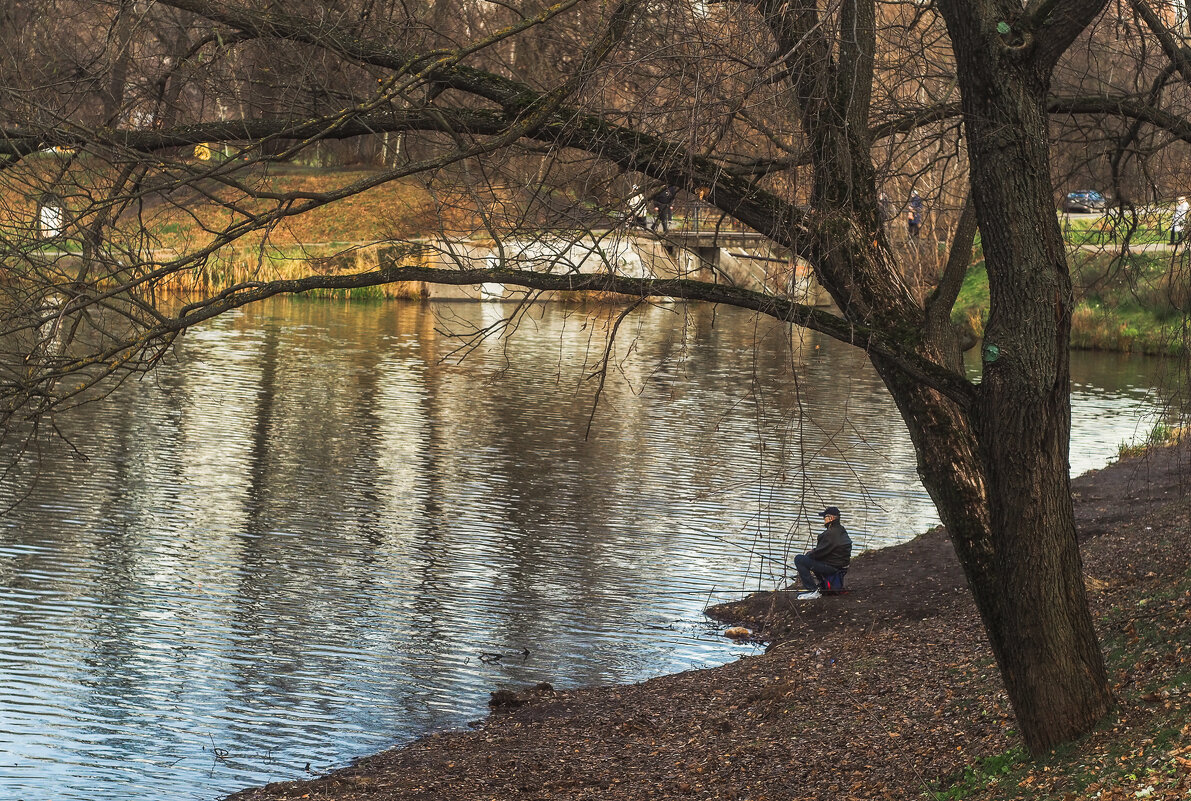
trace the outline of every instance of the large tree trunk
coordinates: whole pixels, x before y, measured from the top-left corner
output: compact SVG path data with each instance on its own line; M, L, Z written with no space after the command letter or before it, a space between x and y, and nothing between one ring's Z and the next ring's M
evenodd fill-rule
M1072 292L1064 246L1053 207L1044 106L1051 66L1048 56L1020 46L1024 38L1009 29L1007 40L997 31L995 3L953 14L952 34L961 81L972 190L990 281L991 309L985 337L983 378L973 405L961 407L878 357L872 359L899 407L914 441L920 475L951 535L988 634L1027 747L1036 754L1088 731L1106 712L1110 697L1104 664L1087 605L1069 487L1068 449L1070 424L1068 350ZM943 366L950 363L944 331L923 334L921 310L889 264L876 217L875 181L864 135L867 97L854 92L848 64L866 72L865 36L855 37L857 52L828 77L813 67L827 58L805 46L806 61L795 64L803 123L812 138L816 165L812 206L825 212L814 261L820 278L850 321L901 334L908 345L917 335L919 354ZM774 30L790 39L808 34L817 21L808 7L793 15L781 6L774 11ZM862 31L871 23L871 3L850 3L850 30Z
M985 237L985 254L992 295L982 354L983 370L978 435L988 483L993 561L984 575L969 574L1006 677L1007 687L1032 751L1038 751L1088 729L1105 712L1109 699L1105 670L1087 605L1074 526L1068 463L1070 421L1068 352L1072 293L1061 236L1053 210L1045 145L1047 132L1039 101L1019 92L1020 110L1035 114L1025 127L1027 137L1008 144L994 131L995 123L970 125L974 196ZM1010 148L1034 153L1005 152Z
M1066 458L1047 447L1046 453L1034 447L1054 436L1064 414L1056 392L1045 402L1020 405L1000 397L1001 413L990 415L986 407L999 403L992 392L985 396L977 415L968 414L932 391L874 360L902 413L914 441L920 476L934 501L959 556L987 632L1027 747L1036 754L1088 731L1106 712L1109 699L1105 670L1087 605L1074 529ZM1019 422L1018 432L1008 433L1003 422L1006 416Z
M946 493L930 487L966 570L1028 748L1035 754L1087 731L1106 712L1110 699L1105 668L1087 604L1074 523L1069 474L1069 333L1073 298L1064 245L1055 214L1050 178L1047 121L1044 108L1052 62L1025 37L1002 23L999 29L990 23L996 16L952 12L948 18L960 78L973 196L982 235L990 288L990 310L982 353L983 372L973 424L987 495L987 522L972 519L972 512L949 504Z

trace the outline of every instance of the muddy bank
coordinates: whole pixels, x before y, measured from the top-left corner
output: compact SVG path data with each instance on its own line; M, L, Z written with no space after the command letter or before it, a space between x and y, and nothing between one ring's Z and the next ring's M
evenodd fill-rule
M471 730L430 736L311 781L277 783L230 796L236 801L438 799L613 799L704 798L727 799L901 799L917 797L936 781L1016 744L1010 711L951 545L940 529L900 546L863 555L849 574L849 595L799 603L790 592L762 593L710 610L720 619L753 627L774 640L769 652L716 668L663 677L636 685L557 691L541 685L516 696ZM1120 612L1186 574L1191 555L1187 449L1178 447L1121 463L1076 479L1074 489L1086 577L1099 627L1109 637L1121 627ZM1183 669L1176 664L1153 664L1114 679L1123 695L1145 672ZM1125 698L1121 715L1133 709ZM1148 713L1140 701L1135 714Z

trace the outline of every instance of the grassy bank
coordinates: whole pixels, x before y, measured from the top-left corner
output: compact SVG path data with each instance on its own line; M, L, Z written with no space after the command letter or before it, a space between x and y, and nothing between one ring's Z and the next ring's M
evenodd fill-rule
M1074 246L1099 246L1117 244L1127 238L1132 245L1163 243L1168 241L1173 210L1169 208L1144 208L1127 215L1102 214L1098 216L1073 216L1060 214L1059 218L1064 237L1068 244Z
M1152 252L1133 253L1125 256L1077 251L1072 254L1072 273L1077 303L1072 316L1072 348L1174 355L1185 351L1186 319L1183 311L1191 300L1191 290L1187 287L1186 258L1182 253ZM953 312L953 321L971 326L978 336L982 336L989 306L988 276L981 261L969 271Z
M314 272L333 273L375 268L375 245L451 231L476 215L466 196L445 191L432 194L424 185L412 180L396 180L369 187L379 174L374 169L324 169L295 165L271 165L267 171L257 168L235 184L210 178L166 192L148 195L142 202L125 209L106 232L103 247L112 262L131 265L117 280L130 280L143 270L135 265L167 263L184 255L210 250L209 255L192 268L172 274L154 284L157 292L213 292L241 282L296 279ZM107 210L95 200L117 191L111 169L83 158L69 163L53 159L34 159L13 169L0 196L0 239L16 247L24 246L56 258L80 253L83 230L94 223L95 213ZM353 185L361 190L294 216L282 216L262 230L252 230L217 248L220 233L272 215L279 210L336 194ZM65 209L68 222L60 237L39 240L36 199L52 191ZM410 293L406 287L385 287L336 293L370 297L404 297ZM440 215L440 204L449 210Z

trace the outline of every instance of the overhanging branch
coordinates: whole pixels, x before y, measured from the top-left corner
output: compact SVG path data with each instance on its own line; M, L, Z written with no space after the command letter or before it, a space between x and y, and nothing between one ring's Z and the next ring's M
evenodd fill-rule
M473 285L499 283L546 291L611 293L634 298L669 298L723 304L754 311L813 330L881 357L914 379L934 389L965 408L973 402L975 389L966 379L895 344L879 331L853 324L822 309L751 290L687 279L644 279L604 273L547 273L509 269L438 269L414 264L349 275L321 276L239 285L206 302L191 304L178 315L146 331L141 341L165 338L230 310L277 295L298 293L321 289L349 289L403 282L421 282L452 285Z
M1191 122L1185 118L1165 111L1133 96L1083 96L1081 97L1056 97L1048 101L1048 111L1052 114L1081 114L1114 116L1144 122L1162 130L1183 141L1191 142Z

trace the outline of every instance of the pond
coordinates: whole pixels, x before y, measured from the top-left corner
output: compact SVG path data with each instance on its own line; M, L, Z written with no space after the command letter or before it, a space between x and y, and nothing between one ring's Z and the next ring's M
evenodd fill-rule
M701 612L709 604L788 582L783 563L812 544L824 505L839 505L859 550L899 542L937 524L897 411L859 352L739 311L670 304L641 309L620 324L613 347L606 346L616 309L548 304L533 306L502 337L477 340L460 335L498 325L511 305L374 303L289 299L241 310L183 338L174 364L56 420L75 450L59 443L0 487L0 691L0 783L9 799L208 801L247 786L324 772L370 752L481 717L490 691L548 681L559 687L623 682L730 661L754 649L730 643ZM1145 438L1165 404L1161 361L1075 353L1073 473L1106 464L1122 442Z

